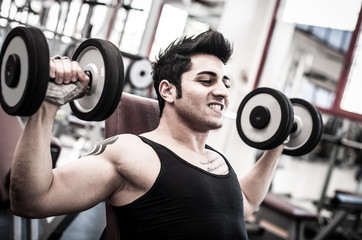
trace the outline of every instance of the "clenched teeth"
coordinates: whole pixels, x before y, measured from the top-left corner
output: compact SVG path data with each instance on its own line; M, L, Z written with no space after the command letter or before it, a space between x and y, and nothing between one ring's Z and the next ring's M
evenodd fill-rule
M211 109L220 111L222 108L222 106L221 105L213 104L208 106L211 108Z

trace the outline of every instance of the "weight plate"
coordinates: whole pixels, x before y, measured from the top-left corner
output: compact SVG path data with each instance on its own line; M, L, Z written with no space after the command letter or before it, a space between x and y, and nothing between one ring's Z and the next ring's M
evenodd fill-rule
M90 92L82 98L69 102L74 115L83 120L90 121L101 121L107 119L114 111L118 105L122 94L124 82L124 73L122 56L118 48L112 43L108 41L99 39L88 39L80 44L73 55L72 59L78 62L83 70L91 72L92 78Z
M144 59L136 60L132 61L128 68L127 67L126 78L126 82L130 82L131 86L137 89L142 90L147 88L151 85L152 81L151 73L152 71L152 67L151 63L148 59L142 58Z
M293 125L293 109L290 101L284 94L277 90L263 87L264 88L258 88L249 93L242 101L238 109L236 123L239 135L245 143L252 147L265 150L274 148L283 143L288 136Z
M46 38L39 29L32 27L17 27L10 31L3 43L1 50L0 57L0 102L5 112L10 115L29 116L35 113L44 99L47 87L49 76L49 52Z
M320 113L317 108L305 100L296 98L292 98L291 101L293 106L294 112L295 126L291 132L289 140L286 144L283 153L287 155L294 156L300 156L308 153L314 149L319 142L321 138L323 129L323 122Z

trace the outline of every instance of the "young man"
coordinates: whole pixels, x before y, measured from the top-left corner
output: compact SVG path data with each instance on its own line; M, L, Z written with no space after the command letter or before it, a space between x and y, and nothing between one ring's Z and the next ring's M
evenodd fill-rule
M229 103L229 89L230 81L225 69L225 65L232 53L231 45L219 32L209 30L193 38L184 38L174 42L162 53L154 64L153 78L161 112L160 123L155 130L138 136L127 134L115 136L102 144L106 147L102 153L90 154L61 167L52 169L49 147L52 127L58 107L45 101L37 113L29 118L15 153L11 177L11 209L16 214L28 217L43 217L81 211L92 207L104 200L109 201L117 216L122 239L247 239L244 219L251 215L265 197L283 147L267 151L248 174L239 180L226 158L206 144L209 132L222 126L223 115ZM66 59L50 60L51 69L50 76L56 77L56 83L63 84L80 80L86 86L89 80L77 63Z

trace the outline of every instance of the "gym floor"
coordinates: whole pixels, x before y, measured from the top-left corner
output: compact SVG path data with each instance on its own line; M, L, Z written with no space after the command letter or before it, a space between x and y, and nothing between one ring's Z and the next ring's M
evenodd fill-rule
M101 203L96 206L86 211L79 213L76 217L70 224L66 230L63 233L59 239L62 240L69 240L73 239L82 240L98 240L102 233L104 229L106 224L105 213L105 208L104 203ZM9 239L11 226L10 224L11 214L8 210L0 209L0 239L2 240ZM22 222L22 239L26 239L26 224L24 220ZM38 230L41 232L41 229Z

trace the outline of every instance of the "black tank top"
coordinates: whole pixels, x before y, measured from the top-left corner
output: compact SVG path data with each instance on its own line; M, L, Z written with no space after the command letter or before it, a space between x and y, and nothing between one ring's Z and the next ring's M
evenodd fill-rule
M124 206L117 207L113 206L112 207L117 217L121 240L148 239L166 240L177 239L191 240L195 239L216 240L247 239L244 219L243 214L243 200L240 186L235 173L227 160L223 157L229 168L229 173L225 175L216 175L203 170L189 163L178 156L173 152L167 148L141 136L142 140L153 148L158 155L161 162L161 170L154 184L148 192L133 202ZM214 150L207 146L209 150Z

